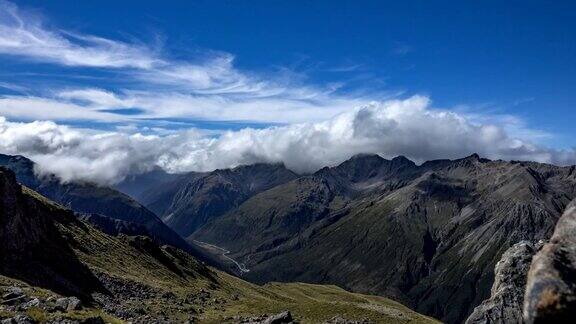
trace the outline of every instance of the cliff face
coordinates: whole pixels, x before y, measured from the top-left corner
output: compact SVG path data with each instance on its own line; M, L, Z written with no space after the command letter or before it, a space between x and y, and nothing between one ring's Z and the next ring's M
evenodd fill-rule
M89 299L89 293L95 291L103 291L102 287L86 266L79 261L66 239L58 230L58 225L77 222L73 213L53 203L43 202L42 197L31 191L20 186L16 181L14 173L7 169L0 167L0 274L24 280L38 286L48 288L62 294L72 294Z
M524 316L526 323L566 323L573 322L576 317L576 201L573 201L558 222L553 235L551 239L534 258L529 272L524 303Z

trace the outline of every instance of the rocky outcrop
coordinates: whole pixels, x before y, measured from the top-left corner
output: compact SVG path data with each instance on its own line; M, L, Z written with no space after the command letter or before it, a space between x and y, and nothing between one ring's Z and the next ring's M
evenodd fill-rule
M0 324L33 324L38 323L61 324L104 324L105 322L99 315L91 313L89 309L85 308L79 298L75 297L62 297L49 291L40 291L33 287L20 283L13 283L6 285L10 279L0 276Z
M298 323L293 320L292 315L290 311L286 311L273 315L263 315L255 317L240 317L230 318L231 322L235 323L244 324L293 324Z
M344 318L340 316L336 316L332 318L324 323L325 324L371 324L374 323L366 319L360 320L351 320Z
M528 241L523 241L514 245L504 253L501 260L496 264L495 271L495 280L491 290L491 296L480 305L474 309L473 313L467 318L466 324L513 323L522 323L522 308L527 274L533 257L536 251L541 244L533 244Z
M576 201L573 201L559 220L551 239L534 258L528 275L524 306L524 319L526 323L573 323L576 318Z

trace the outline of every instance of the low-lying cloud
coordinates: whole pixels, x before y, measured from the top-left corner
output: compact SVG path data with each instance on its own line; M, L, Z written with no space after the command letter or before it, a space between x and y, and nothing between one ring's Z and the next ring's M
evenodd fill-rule
M576 150L556 150L534 144L525 139L511 137L502 125L478 124L461 114L433 109L427 97L415 96L404 100L392 100L376 103L351 110L324 121L258 129L247 128L237 131L228 131L217 136L198 130L183 131L165 136L123 132L104 132L73 128L48 121L17 123L0 118L0 149L1 153L25 155L38 163L38 172L55 174L64 181L89 181L101 184L115 184L130 174L137 174L159 167L169 172L205 171L259 162L281 162L296 172L312 172L324 166L337 164L358 153L376 153L386 157L404 155L418 162L440 158L458 158L476 152L485 157L497 159L531 160L565 165L576 163Z

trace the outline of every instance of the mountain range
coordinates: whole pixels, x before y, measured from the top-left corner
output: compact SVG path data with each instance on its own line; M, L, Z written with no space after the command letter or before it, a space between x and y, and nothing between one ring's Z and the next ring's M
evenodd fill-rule
M338 285L353 291L388 296L407 304L416 310L450 323L463 322L474 308L489 296L494 277L494 266L509 247L523 240L536 241L549 238L562 211L576 195L576 167L561 167L533 162L505 161L490 161L475 154L462 159L429 161L419 165L402 156L387 160L377 155L360 154L334 167L327 167L309 175L297 175L279 165L255 165L211 172L180 175L169 183L154 187L142 202L150 208L164 206L155 210L167 224L193 244L219 248L204 250L208 253L226 253L226 258L242 265L246 271L240 271L244 278L259 283L274 281L298 281Z

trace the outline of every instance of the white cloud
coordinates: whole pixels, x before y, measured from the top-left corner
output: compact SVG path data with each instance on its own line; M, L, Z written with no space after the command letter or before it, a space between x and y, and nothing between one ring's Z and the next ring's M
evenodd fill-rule
M325 120L337 114L351 110L355 107L367 104L369 100L323 96L319 96L314 100L298 100L281 97L258 97L242 98L223 95L193 95L176 92L153 93L149 92L132 91L121 95L98 89L93 88L89 89L64 90L56 95L56 100L66 105L75 103L82 104L92 110L105 110L111 108L127 108L136 107L143 112L130 116L134 120L180 118L217 121L236 121L274 123L296 123Z
M71 66L93 67L126 70L126 76L151 84L163 84L201 94L251 94L259 96L291 92L299 92L303 90L286 89L267 80L238 71L234 66L234 56L228 53L212 51L206 51L201 58L197 58L192 62L171 60L163 57L160 50L141 44L124 42L91 35L69 32L46 27L38 16L23 13L17 6L9 2L0 0L0 53L31 59L42 62Z
M225 121L247 121L281 123L316 121L328 118L359 105L367 104L370 99L333 94L340 86L329 85L325 87L301 84L299 79L286 74L262 75L238 70L234 65L234 56L228 53L208 51L202 57L186 61L176 61L163 57L161 51L139 44L134 44L88 35L67 32L44 26L39 18L22 12L14 4L0 1L0 53L53 64L99 68L103 70L120 72L123 78L111 80L116 86L114 91L100 89L95 87L52 89L34 97L24 95L17 97L1 98L6 102L21 106L34 102L36 109L19 108L23 111L10 111L6 108L1 111L6 116L33 119L69 120L75 115L74 111L89 110L93 112L81 117L98 121L110 121L110 115L98 113L94 111L115 108L141 108L143 113L130 116L136 124L141 118L180 118ZM74 75L90 72L74 71ZM43 102L47 107L40 107Z
M21 56L37 60L72 66L103 67L118 68L122 67L139 68L150 68L160 62L149 48L93 36L68 34L63 32L53 31L45 29L38 17L24 15L16 6L3 0L0 4L0 53Z
M40 119L63 120L90 120L110 122L118 122L126 119L119 115L103 112L73 103L60 101L48 98L17 96L0 96L0 115L6 116L11 118L24 119Z
M65 181L79 180L110 184L121 180L126 175L145 171L158 166L170 172L205 171L258 162L283 162L288 167L298 172L311 172L324 166L337 164L357 153L377 153L387 157L405 155L419 162L439 158L457 158L476 152L490 158L531 160L561 164L572 164L576 162L576 150L559 151L538 146L522 139L510 137L504 128L495 125L471 123L464 115L432 109L428 97L415 96L405 100L393 100L376 103L341 114L323 122L294 124L286 126L225 132L216 138L196 130L180 132L164 136L146 136L136 133L130 128L129 133L119 132L101 133L62 126L51 122L15 123L0 119L0 151L9 154L22 154L38 162L40 172L54 173Z

